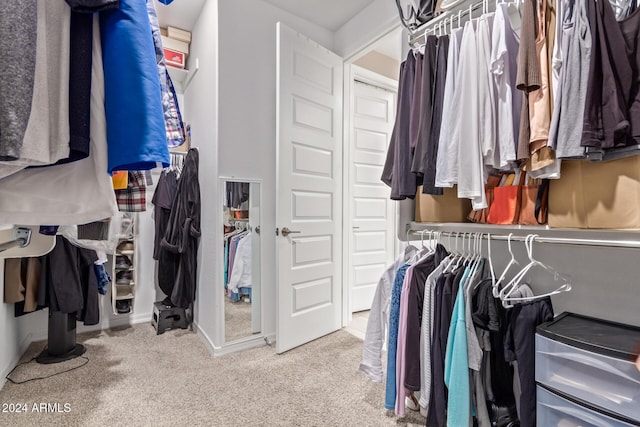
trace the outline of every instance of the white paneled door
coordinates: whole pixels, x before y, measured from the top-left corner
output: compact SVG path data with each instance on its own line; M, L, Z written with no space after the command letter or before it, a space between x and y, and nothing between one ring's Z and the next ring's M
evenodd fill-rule
M370 309L378 281L384 271L394 258L395 219L394 214L395 207L389 197L389 188L380 181L393 125L395 110L395 96L394 92L355 80L353 88L351 123L350 166L349 181L350 219L351 229L349 247L350 249L348 271L351 311L355 312Z
M335 331L341 327L342 294L341 272L342 256L342 109L343 59L299 33L278 22L277 34L277 180L276 223L279 232L276 238L277 282L277 328L276 351L280 353Z

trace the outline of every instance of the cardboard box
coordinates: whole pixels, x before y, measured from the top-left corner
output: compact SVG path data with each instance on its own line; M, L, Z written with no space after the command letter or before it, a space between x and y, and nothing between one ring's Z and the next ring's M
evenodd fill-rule
M422 186L418 186L415 202L415 222L434 222L438 223L443 222L467 222L467 216L471 210L471 201L468 199L459 199L457 196L457 188L445 188L442 196L435 196L422 194Z
M191 32L183 30L173 27L169 26L168 28L167 26L167 36L173 39L178 40L188 43L192 42L191 41Z
M167 37L168 35L168 33L167 28L160 28L160 32L161 36L163 36Z
M550 227L557 228L616 229L640 229L640 155L617 160L604 162L591 162L583 160L563 160L560 180L550 180L548 222Z
M173 39L168 37L162 36L162 43L163 47L174 51L181 52L188 54L189 52L189 44L183 41Z
M179 68L185 68L186 62L186 54L182 52L175 51L167 48L163 48L164 55L166 64L172 66Z

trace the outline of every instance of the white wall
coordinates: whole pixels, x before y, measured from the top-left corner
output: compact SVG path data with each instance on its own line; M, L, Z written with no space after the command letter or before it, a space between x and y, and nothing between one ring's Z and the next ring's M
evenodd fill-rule
M221 255L221 238L218 238L221 210L218 206L218 116L218 0L207 0L193 29L188 66L192 66L196 58L199 60L199 70L186 90L184 108L191 126L192 146L199 148L199 177L201 196L201 235L198 259L198 279L195 312L195 319L199 332L210 347L220 345L223 328L219 323L216 314L223 310L220 292L215 292L215 277L222 273L216 261Z
M219 106L219 175L236 177L240 179L258 180L262 182L261 236L264 250L262 292L264 315L263 333L267 335L275 333L276 290L275 285L275 208L276 190L275 185L276 141L276 24L279 20L331 50L333 46L333 36L331 32L260 0L220 1L219 17ZM214 271L218 288L222 290L222 251L218 250ZM219 230L217 241L222 241L221 221L210 222L208 217L206 227ZM217 199L221 212L221 197ZM209 279L206 284L214 285Z
M13 304L5 304L0 301L0 335L1 339L0 352L0 388L4 385L5 377L13 367L18 360L23 350L19 337L17 321L14 317L14 308ZM2 283L0 296L3 298L4 292L4 260L0 260L0 283Z
M357 15L345 24L335 33L334 42L334 51L345 58L348 58L356 53L364 47L372 44L379 39L381 35L386 34L397 28L400 23L396 6L394 2L389 0L376 0L365 8Z
M534 243L534 257L546 263L562 273L571 276L572 291L552 296L555 314L567 311L623 323L640 326L640 300L638 296L638 272L637 261L640 252L636 249L625 249ZM531 283L536 294L550 292L557 288L558 284L553 282L553 276L538 268L527 276L525 282ZM497 271L501 273L510 259L505 242L492 242L492 252ZM526 264L527 258L523 242L512 243L517 259ZM513 271L518 271L517 266Z

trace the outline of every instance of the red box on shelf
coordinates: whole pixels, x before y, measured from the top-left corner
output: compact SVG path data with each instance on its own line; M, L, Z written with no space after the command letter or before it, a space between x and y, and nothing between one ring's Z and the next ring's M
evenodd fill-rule
M179 68L184 68L186 60L186 54L185 53L166 48L163 48L163 51L167 65L170 65Z

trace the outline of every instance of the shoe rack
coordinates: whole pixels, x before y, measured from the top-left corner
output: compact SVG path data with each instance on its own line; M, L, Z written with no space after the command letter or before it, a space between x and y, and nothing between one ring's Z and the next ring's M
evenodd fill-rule
M112 281L111 286L112 306L114 314L119 315L129 314L133 313L133 309L136 290L136 260L135 229L134 214L125 214L122 219L121 230L115 252L112 259Z

